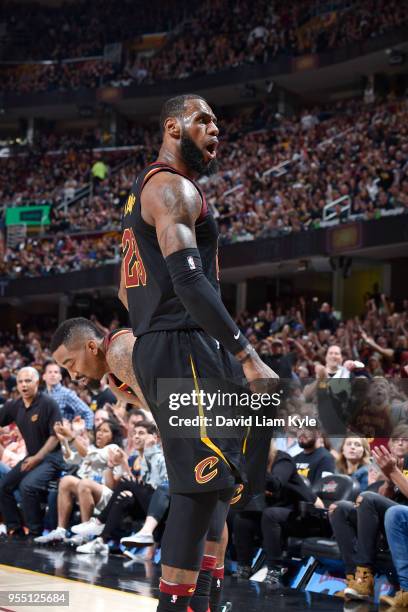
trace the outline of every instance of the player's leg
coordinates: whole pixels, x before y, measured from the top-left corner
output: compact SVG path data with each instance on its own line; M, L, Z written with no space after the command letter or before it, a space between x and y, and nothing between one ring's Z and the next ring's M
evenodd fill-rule
M229 537L227 520L225 520L221 536L217 544L216 555L216 566L212 573L212 578L209 603L210 612L218 612L220 609L220 604L223 592L224 578L224 571L225 555L228 544ZM232 506L241 501L244 485L240 484L235 491L233 499L231 501L228 511L228 513Z
M190 607L194 612L208 612L213 573L217 566L217 560L225 551L221 542L232 496L233 490L220 491L220 497L213 513L210 524L205 545L204 553L194 595L191 600ZM221 591L218 596L221 597Z
M209 607L212 612L218 612L219 610L223 591L224 577L224 566L226 549L228 544L228 530L227 523L225 522L220 541L218 543L216 557L216 566L212 573L212 577L209 602Z
M195 590L198 576L204 552L206 539L212 516L220 496L220 491L188 494L172 494L169 513L165 530L162 541L162 576L160 584L160 591L158 612L187 612L191 598ZM222 493L227 497L231 497L232 493L228 490Z

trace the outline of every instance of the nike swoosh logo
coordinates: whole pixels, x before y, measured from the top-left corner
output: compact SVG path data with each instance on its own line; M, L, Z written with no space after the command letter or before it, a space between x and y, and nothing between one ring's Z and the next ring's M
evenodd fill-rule
M239 330L236 335L235 333L234 335L234 339L236 339L236 341L239 337L241 332Z

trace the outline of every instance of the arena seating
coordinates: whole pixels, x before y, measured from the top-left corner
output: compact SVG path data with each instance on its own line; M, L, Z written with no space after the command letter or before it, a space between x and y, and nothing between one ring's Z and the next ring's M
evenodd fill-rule
M55 22L55 9L34 9L19 15L19 19L9 24L12 33L18 34L8 56L22 58L22 48L27 57L43 59L83 58L83 62L31 66L25 65L2 67L1 78L5 90L23 93L54 90L65 91L81 87L96 88L102 84L121 85L152 83L168 79L184 79L249 64L262 64L278 57L317 53L373 38L407 22L408 10L404 3L393 0L379 2L356 0L340 3L325 2L313 6L303 0L289 3L277 3L273 8L267 0L256 2L256 10L251 2L246 0L236 4L223 0L216 3L207 0L173 34L169 42L152 58L140 57L131 50L126 54L121 65L103 60L101 53L106 42L122 42L140 33L172 28L195 7L196 3L173 2L164 10L162 3L154 2L141 23L133 30L134 18L129 18L127 4L123 3L123 11L116 2L106 2L102 10L94 11L86 6L84 14L78 12L91 30L88 43L84 43L77 17L77 8L65 9ZM211 34L211 38L202 34L202 23ZM16 40L25 41L23 47L14 45ZM23 37L28 29L30 36ZM28 48L27 41L34 41ZM96 53L99 59L91 59Z
M313 108L291 117L277 117L266 107L256 107L227 123L220 151L221 170L218 174L201 181L207 198L216 215L220 230L220 244L280 236L356 219L369 220L389 215L404 214L408 211L407 136L397 127L408 120L407 100L391 98L366 107L356 100L330 107ZM136 126L131 126L118 136L125 143L134 135L135 149L109 149L99 153L83 146L93 141L87 133L75 141L65 137L60 144L70 145L66 153L50 153L43 149L51 142L57 149L61 146L55 136L39 137L37 147L27 149L24 154L7 158L0 164L0 201L3 205L52 204L52 231L74 232L119 229L122 206L136 174L153 157L159 133ZM91 192L87 191L92 163L100 158L112 169L106 180ZM4 275L24 254L18 249L5 251L2 267ZM77 194L83 188L85 196L70 207L68 197ZM378 145L380 135L389 143L386 148ZM344 165L344 157L352 152L350 164ZM46 237L47 244L55 244L57 239ZM31 250L36 239L26 241ZM52 248L48 265L52 268Z
M169 0L164 3L159 0L153 0L147 4L140 0L130 3L123 0L105 0L96 4L82 1L55 6L32 2L27 3L23 6L18 2L9 0L0 7L0 21L4 22L7 35L4 53L9 60L20 60L29 59L38 60L72 58L100 55L103 51L104 45L136 38L142 34L167 31L178 25L196 6L195 0ZM87 36L84 37L84 24L86 24Z

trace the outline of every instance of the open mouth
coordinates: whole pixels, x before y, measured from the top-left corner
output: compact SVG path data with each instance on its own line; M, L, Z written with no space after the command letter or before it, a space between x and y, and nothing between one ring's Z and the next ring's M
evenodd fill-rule
M207 154L210 159L214 159L216 156L218 142L213 142L211 143L210 143L206 146L205 150Z

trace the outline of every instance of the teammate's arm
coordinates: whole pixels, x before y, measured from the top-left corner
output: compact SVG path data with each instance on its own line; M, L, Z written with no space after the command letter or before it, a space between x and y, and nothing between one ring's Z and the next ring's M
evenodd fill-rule
M209 335L219 340L222 345L246 365L244 372L249 382L261 378L277 378L276 374L261 360L246 338L242 334L224 306L218 293L208 280L203 272L200 254L197 248L195 232L195 223L200 214L202 203L198 192L191 182L178 175L160 173L149 181L142 194L142 204L148 212L150 219L155 226L159 245L172 279L175 292L192 317Z
M144 398L134 372L132 360L132 356L135 339L132 334L125 334L117 337L109 346L106 355L106 359L111 372L130 387L137 397L137 401L129 395L117 389L109 386L117 398L122 401L133 404L139 407L141 406L150 412L150 410Z

